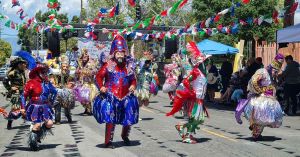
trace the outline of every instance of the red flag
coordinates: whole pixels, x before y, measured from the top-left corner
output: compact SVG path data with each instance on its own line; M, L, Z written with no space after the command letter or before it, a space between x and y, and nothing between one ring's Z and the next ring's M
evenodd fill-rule
M130 6L134 7L136 5L135 1L137 0L128 0L128 2L130 5Z
M242 0L243 3L246 4L250 3L250 0Z
M150 23L148 27L147 26L147 30L150 30L154 23L156 16L153 16L150 21Z
M240 25L247 25L247 23L243 20L238 21L242 24Z
M168 10L165 10L161 12L161 16L165 16L163 17L167 16Z
M223 27L221 24L217 26L218 31L221 31Z
M201 28L205 28L205 21L202 21L200 25Z
M214 19L214 22L218 22L220 19L221 15L219 14L217 14Z
M278 18L279 13L278 12L276 9L273 13L272 18L274 22L275 23L279 23Z
M184 0L180 3L179 8L182 8L188 1L189 0Z
M290 9L290 13L294 13L297 9L298 5L298 2L295 2Z
M99 24L100 22L98 18L95 18L93 21L94 23Z
M116 7L113 7L113 8L109 14L109 17L112 17L110 18L114 17L116 9Z

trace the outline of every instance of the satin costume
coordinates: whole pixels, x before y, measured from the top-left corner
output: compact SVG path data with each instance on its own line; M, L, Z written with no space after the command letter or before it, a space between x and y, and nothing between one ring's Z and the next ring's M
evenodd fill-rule
M139 106L138 102L137 97L130 93L129 88L132 86L136 87L136 83L135 72L131 63L128 58L122 63L118 63L114 57L109 60L101 67L96 76L96 82L99 89L106 86L107 92L99 94L95 99L93 109L93 115L99 124L106 123L105 140L105 144L107 147L112 146L113 137L114 133L115 125L122 125L123 127L121 136L126 145L130 143L129 136L130 127L138 122L139 118ZM125 53L125 57L128 56L128 50L126 42L122 36L117 35L113 40L110 55L114 56L115 52L119 51L123 51Z
M247 98L240 101L236 109L235 117L238 123L242 124L241 116L243 112L246 119L249 121L250 125L249 129L252 130L252 137L255 139L260 138L263 131L264 127L279 128L282 124L283 116L283 112L280 105L275 96L275 89L273 85L269 74L266 69L258 69L252 77L248 84L248 89L249 93Z
M94 80L96 72L96 67L97 66L93 65L90 61L84 65L81 62L78 69L77 70L77 77L79 80L78 84L77 85L74 89L75 96L77 101L78 101L82 104L85 109L85 113L91 114L92 109L92 105L91 104L93 103L94 99L98 93L98 90L95 84L94 85Z
M26 84L24 88L24 93L22 99L22 104L25 106L27 98L29 99L29 103L26 106L26 119L31 122L36 123L40 123L46 121L55 119L54 118L54 113L52 109L52 106L54 102L57 93L56 89L51 83L42 81L37 75L34 79L29 80Z

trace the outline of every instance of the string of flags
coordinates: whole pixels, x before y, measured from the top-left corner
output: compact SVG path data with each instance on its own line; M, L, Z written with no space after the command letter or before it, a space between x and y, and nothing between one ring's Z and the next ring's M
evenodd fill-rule
M249 17L245 19L238 19L233 22L228 26L224 26L221 24L217 25L216 28L210 28L211 25L219 21L224 15L230 13L231 17L235 16L235 8L241 7L244 4L248 4L252 1L248 0L241 0L241 2L235 3L230 7L225 9L206 19L191 25L189 24L182 28L174 29L164 32L155 32L143 34L135 30L139 28L150 30L154 23L159 22L162 17L170 16L175 14L177 10L183 8L188 1L189 0L178 0L173 6L163 11L159 14L147 19L140 21L133 25L120 30L114 30L102 29L102 33L108 33L111 37L117 34L121 34L132 39L141 39L146 41L157 38L155 39L161 40L164 38L173 38L177 36L189 34L195 35L199 35L201 37L208 36L212 36L219 33L230 34L237 34L241 26L252 25L260 25L264 22L271 23L278 23L279 19L285 16L294 14L298 6L298 2L293 3L292 5L282 9L275 9L272 15L268 15L256 17ZM6 20L5 25L7 27L18 30L22 27L28 29L33 29L37 32L50 31L56 31L63 32L69 29L73 32L74 28L72 25L62 26L62 22L56 19L57 13L60 7L60 3L56 0L48 0L47 5L51 12L51 14L45 24L38 24L34 18L27 18L22 24L18 24L10 20L7 16L0 14L0 20ZM98 18L88 22L85 33L85 37L91 40L97 39L97 37L94 33L94 28L96 24L100 23L99 19L106 18L110 18L115 16L119 14L119 2L112 9L99 8ZM128 0L129 6L136 6L136 1L134 0ZM17 0L12 0L12 4L16 6L20 6L19 1ZM18 10L18 14L24 14L24 10L22 8Z
M18 8L18 10L16 14L18 15L21 20L23 20L26 16L27 18L27 14L23 11L25 10L21 7L19 0L14 0L10 1L12 2L12 7L11 8L19 7Z
M119 3L117 3L117 5L110 9L102 8L99 9L98 16L100 18L111 18L117 15L119 15Z

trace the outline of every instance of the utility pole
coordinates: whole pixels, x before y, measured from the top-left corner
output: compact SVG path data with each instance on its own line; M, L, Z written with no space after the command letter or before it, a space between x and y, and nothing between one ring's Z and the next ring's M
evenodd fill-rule
M80 25L82 22L82 14L83 4L83 0L79 0L81 1L80 14Z

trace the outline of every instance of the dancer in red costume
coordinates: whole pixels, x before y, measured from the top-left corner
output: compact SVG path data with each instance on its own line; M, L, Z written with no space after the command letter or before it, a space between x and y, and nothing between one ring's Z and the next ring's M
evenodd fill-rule
M190 57L193 68L189 74L183 81L183 89L176 90L176 95L174 99L173 109L166 115L170 116L181 110L184 104L188 105L185 109L188 114L189 119L187 123L183 124L179 124L175 126L175 127L179 134L182 139L182 143L187 143L194 144L198 142L193 138L192 133L195 133L196 129L199 129L198 125L204 122L205 113L208 117L208 114L204 106L203 101L206 92L207 80L205 76L199 68L207 57L201 53L194 42L189 42L187 45L187 50L192 53Z
M47 75L49 70L47 66L48 65L40 64L30 72L29 75L30 80L26 83L24 89L24 93L22 97L22 106L26 106L26 100L28 99L30 100L26 107L26 116L27 120L33 123L29 137L29 141L28 142L31 150L36 151L38 150L38 143L40 143L42 138L45 137L47 132L51 132L50 130L53 124L54 114L51 106L55 99L57 92L55 88L48 80Z
M136 87L136 82L134 70L130 64L131 63L126 61L128 54L128 50L126 42L122 36L118 35L114 39L112 43L110 54L112 57L108 62L103 65L96 76L96 81L101 93L100 95L95 98L93 109L93 113L96 120L101 124L106 123L105 143L105 147L110 148L114 148L113 143L112 144L113 139L114 129L116 124L123 125L122 133L121 136L125 144L130 146L129 133L131 125L138 123L139 111L139 107L137 98L132 94Z

